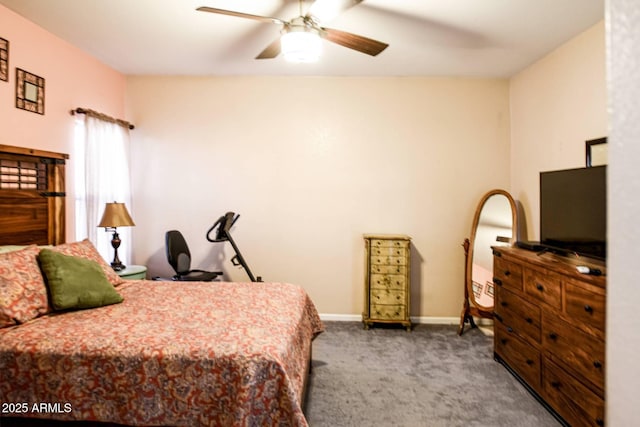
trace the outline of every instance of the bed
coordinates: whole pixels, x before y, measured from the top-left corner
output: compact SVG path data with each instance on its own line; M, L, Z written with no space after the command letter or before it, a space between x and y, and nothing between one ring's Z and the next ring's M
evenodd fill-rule
M27 227L21 227L21 241L14 235L0 236L0 245L21 244L0 255L0 424L29 423L32 419L103 422L127 425L172 426L307 426L303 410L313 339L324 330L316 308L302 287L286 283L176 282L170 281L122 280L99 255L90 241L61 243L59 230L51 230L59 221L45 220L46 228L38 234L58 238L33 241ZM16 224L16 218L28 224L33 212L11 209L9 220L0 209L0 224ZM56 218L64 217L64 204L47 202L53 206ZM0 204L9 193L0 189ZM11 192L10 197L24 197L23 192ZM68 298L70 289L79 292Z

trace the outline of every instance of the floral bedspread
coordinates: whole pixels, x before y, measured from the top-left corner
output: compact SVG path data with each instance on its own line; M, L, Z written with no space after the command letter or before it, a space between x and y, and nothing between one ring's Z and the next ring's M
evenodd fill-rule
M65 420L96 420L132 425L221 426L307 426L301 407L303 390L312 339L324 329L315 307L304 290L297 286L281 283L251 283L130 281L117 288L125 302L105 307L43 316L19 326L0 329L0 402L4 416L51 418Z

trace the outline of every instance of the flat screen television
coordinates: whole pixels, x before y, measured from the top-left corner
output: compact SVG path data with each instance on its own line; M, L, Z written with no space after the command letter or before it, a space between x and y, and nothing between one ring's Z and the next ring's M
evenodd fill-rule
M542 246L548 249L566 253L572 253L602 260L606 260L606 166L593 167L543 172L540 173L540 242Z

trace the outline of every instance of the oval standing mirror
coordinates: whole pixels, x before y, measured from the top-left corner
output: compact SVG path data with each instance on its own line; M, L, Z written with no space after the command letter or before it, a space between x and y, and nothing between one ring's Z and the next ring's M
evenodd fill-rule
M465 252L465 269L464 300L458 334L462 335L465 323L469 323L471 327L476 327L474 317L493 318L494 293L493 272L493 257L491 246L512 245L516 236L517 224L516 205L510 194L504 190L496 189L485 194L480 201L475 213L470 238L465 240L463 244Z

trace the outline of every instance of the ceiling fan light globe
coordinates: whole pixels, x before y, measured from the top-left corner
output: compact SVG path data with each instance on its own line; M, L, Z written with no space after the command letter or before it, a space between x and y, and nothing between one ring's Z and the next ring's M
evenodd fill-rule
M322 41L318 34L314 32L304 31L289 31L282 35L281 40L281 51L285 58L288 62L305 63L316 62L319 58L322 52Z

